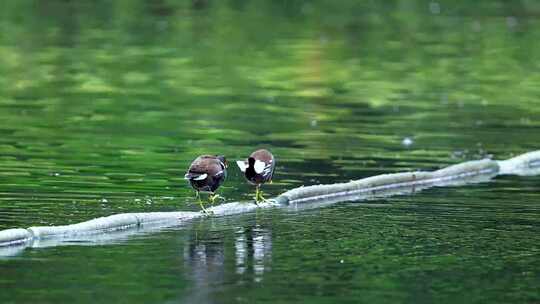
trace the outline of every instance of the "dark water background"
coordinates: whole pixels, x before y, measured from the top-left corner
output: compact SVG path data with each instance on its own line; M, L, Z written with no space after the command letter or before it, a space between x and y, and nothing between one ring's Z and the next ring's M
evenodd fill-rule
M231 160L242 158L258 147L270 148L279 160L274 184L264 187L269 196L302 185L339 182L383 173L436 168L462 161L490 157L501 159L540 148L540 3L533 1L241 1L49 1L3 1L0 17L0 229L73 223L120 212L197 210L191 190L182 177L191 160L201 153L223 153ZM489 183L463 187L431 189L420 194L299 211L269 210L235 217L198 220L192 224L98 246L87 244L26 250L13 257L0 259L0 303L98 303L389 303L540 303L540 177L501 177ZM247 200L254 193L233 167L220 193L230 201ZM403 145L404 138L412 138L412 145Z

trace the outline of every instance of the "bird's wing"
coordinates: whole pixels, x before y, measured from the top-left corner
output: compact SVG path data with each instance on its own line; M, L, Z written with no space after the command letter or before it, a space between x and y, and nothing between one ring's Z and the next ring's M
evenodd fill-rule
M262 174L267 166L264 162L257 160L256 160L254 165L254 169L257 174Z
M219 160L209 157L199 157L192 163L188 171L185 176L185 179L194 180L199 180L197 181L205 180L209 176L215 176L219 174L223 174L220 164Z
M255 171L257 174L261 174L264 178L268 178L272 173L273 168L273 164L271 160L267 163L265 163L261 161L256 160L254 167Z
M273 165L271 161L270 162L270 163L266 165L262 173L262 175L266 178L268 178L272 173L273 169Z

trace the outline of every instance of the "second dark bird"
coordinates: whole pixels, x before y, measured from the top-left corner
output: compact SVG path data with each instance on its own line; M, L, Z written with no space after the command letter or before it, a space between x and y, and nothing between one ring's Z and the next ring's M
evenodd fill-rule
M196 191L199 203L203 212L208 213L200 197L200 192L206 192L210 193L210 200L212 203L220 196L215 194L215 192L225 180L227 176L227 171L228 163L224 156L208 155L201 155L193 161L185 175L185 179L189 180L190 184Z
M274 173L275 165L275 159L273 155L267 149L261 149L254 152L245 160L241 160L237 161L237 165L244 174L246 179L252 184L256 185L256 193L255 197L256 203L258 203L265 200L260 189L261 185L267 182L271 181Z

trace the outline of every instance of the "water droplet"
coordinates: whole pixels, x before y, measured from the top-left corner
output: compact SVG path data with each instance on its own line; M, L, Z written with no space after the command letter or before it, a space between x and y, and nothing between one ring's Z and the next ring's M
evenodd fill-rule
M402 145L407 146L407 147L412 145L414 143L413 139L412 139L409 137L405 137L402 141Z

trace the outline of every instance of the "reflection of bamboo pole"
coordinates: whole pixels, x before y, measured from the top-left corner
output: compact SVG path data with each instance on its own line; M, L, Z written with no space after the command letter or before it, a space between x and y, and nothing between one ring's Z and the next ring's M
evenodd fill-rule
M412 193L429 187L455 185L487 181L496 176L504 174L523 175L540 175L540 150L521 155L504 161L489 160L471 161L455 165L432 172L412 172L380 175L349 182L326 185L317 185L292 189L267 202L263 202L258 205L242 202L237 202L224 204L210 208L214 216L223 216L250 212L260 208L268 208L292 205L296 208L298 205L317 206L343 201L361 200L405 193ZM110 240L116 240L132 233L131 229L135 228L143 230L187 223L192 219L205 216L197 212L152 212L150 213L128 213L109 216L71 225L43 227L31 227L27 229L11 229L0 231L0 246L40 247L55 246L67 240L104 240L103 233L117 232L111 235ZM20 250L5 249L0 253L11 254L20 252ZM123 230L125 233L117 233Z

